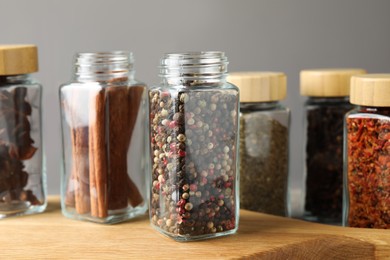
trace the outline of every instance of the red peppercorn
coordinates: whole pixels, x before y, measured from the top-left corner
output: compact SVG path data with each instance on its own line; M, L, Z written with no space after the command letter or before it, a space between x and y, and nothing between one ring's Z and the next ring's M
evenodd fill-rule
M169 124L169 128L173 129L174 128L177 126L177 121L171 121Z
M170 146L170 150L172 151L176 151L176 143L171 143Z
M195 184L191 184L190 187L191 192L192 191L196 191L197 189L197 185Z

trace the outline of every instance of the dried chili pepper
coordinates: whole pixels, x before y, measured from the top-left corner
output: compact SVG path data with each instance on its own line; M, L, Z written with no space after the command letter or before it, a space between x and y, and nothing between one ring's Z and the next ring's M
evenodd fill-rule
M361 106L346 115L345 125L344 152L344 174L345 178L344 193L345 205L343 220L343 224L353 227L372 228L379 228L386 229L390 228L390 74L366 74L368 75L354 76L351 80L351 103Z
M357 227L376 228L390 228L390 118L385 116L377 118L363 117L359 115L347 118L348 171L347 175L348 187L348 201L349 205L348 220L349 226Z

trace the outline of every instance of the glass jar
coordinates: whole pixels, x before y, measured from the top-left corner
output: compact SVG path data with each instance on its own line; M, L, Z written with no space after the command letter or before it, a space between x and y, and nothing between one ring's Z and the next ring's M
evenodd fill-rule
M280 100L284 99L286 95L286 78L285 74L277 72L238 72L229 74L228 81L239 87L240 93L240 159L239 163L240 167L240 208L249 210L282 216L287 216L288 170L289 126L290 111L281 105Z
M304 143L305 147L304 158L304 213L303 217L305 220L337 225L341 225L342 219L343 162L343 157L342 153L343 147L343 118L346 113L354 107L349 102L349 85L351 76L364 73L365 71L361 69L331 69L327 70L309 70L301 71L300 77L301 83L301 95L309 97L304 106Z
M30 77L30 73L38 71L38 60L37 47L33 45L0 45L0 58L1 62L0 69L0 218L5 218L10 216L31 214L44 211L46 207L46 174L44 170L41 113L41 100L42 88L40 84Z
M239 213L237 164L239 91L235 86L226 82L227 66L227 59L223 52L195 52L191 53L177 53L167 54L161 59L160 70L161 84L149 90L152 181L150 204L150 219L153 227L164 234L176 240L183 241L202 239L231 234L237 231Z
M74 73L74 81L60 86L60 94L62 125L63 153L63 171L61 187L61 199L62 211L65 216L71 218L109 224L123 221L145 213L147 209L147 196L145 176L147 150L146 137L147 115L146 104L147 94L145 84L135 81L133 66L134 61L132 53L121 51L114 52L78 53L75 58Z
M375 228L390 229L390 213L389 209L390 203L390 74L366 74L368 75L354 76L351 80L351 103L358 105L358 107L350 112L345 116L344 149L344 207L343 222L344 226L364 228Z

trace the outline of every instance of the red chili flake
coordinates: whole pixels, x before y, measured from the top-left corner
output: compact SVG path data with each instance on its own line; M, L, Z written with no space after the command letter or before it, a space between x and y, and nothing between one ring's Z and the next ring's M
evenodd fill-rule
M372 118L363 118L351 117L347 119L347 147L348 151L347 170L347 184L349 199L348 222L349 226L355 227L374 228L390 228L390 148L390 119Z

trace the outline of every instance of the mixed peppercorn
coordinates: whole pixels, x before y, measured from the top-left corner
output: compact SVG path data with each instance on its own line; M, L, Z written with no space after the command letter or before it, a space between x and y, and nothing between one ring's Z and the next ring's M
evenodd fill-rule
M150 108L150 117L152 180L150 211L152 223L158 228L164 232L174 236L191 237L227 231L234 229L236 225L236 165L237 117L238 101L237 92L219 91L185 90L172 91L156 89L149 92Z

